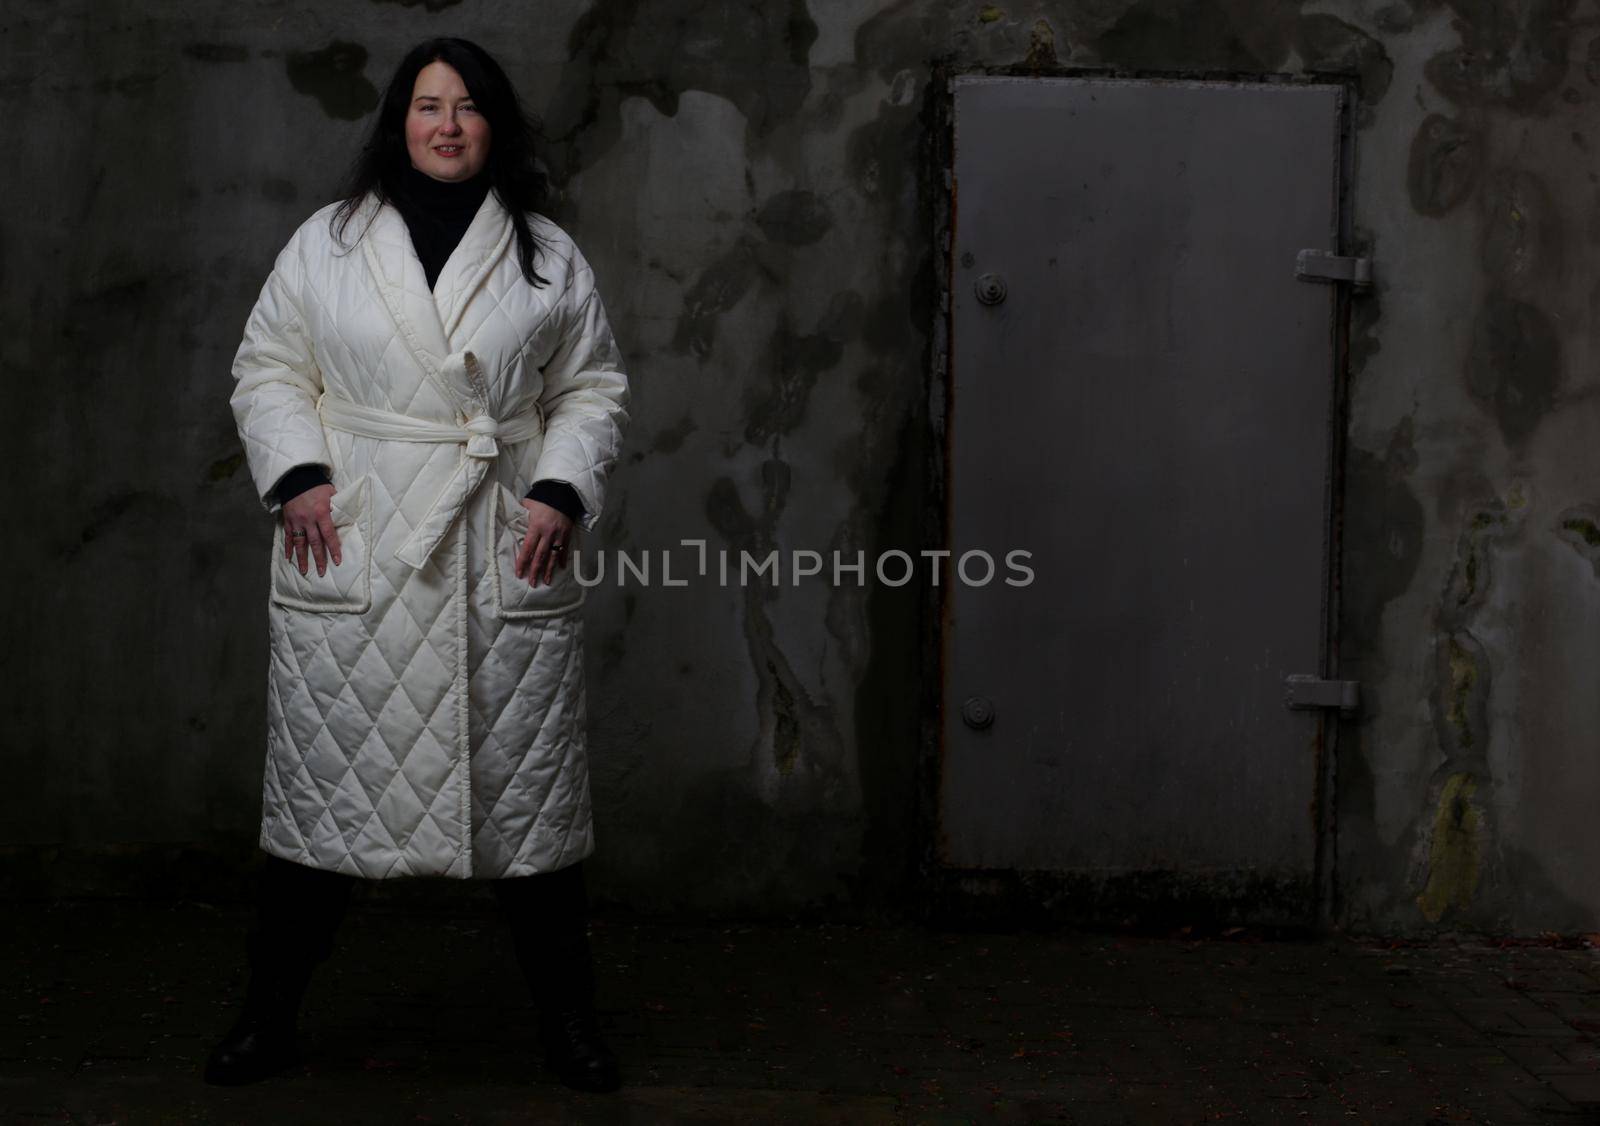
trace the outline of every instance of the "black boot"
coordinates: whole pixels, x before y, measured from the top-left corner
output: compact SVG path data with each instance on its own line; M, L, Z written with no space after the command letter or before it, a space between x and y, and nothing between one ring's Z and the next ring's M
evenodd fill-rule
M546 1063L568 1087L593 1092L615 1091L621 1084L618 1060L600 1036L594 1004L595 983L592 958L587 935L587 900L580 863L546 874L495 880L497 896L511 926L516 957L539 1013L539 1029Z
M593 980L592 961L586 937L579 941L551 949L545 972L549 986L560 982L560 988L552 989L540 1012L540 1033L547 1063L567 1086L587 1091L602 1092L615 1091L620 1085L618 1060L600 1036L593 1000Z
M333 935L347 908L354 881L349 877L300 865L269 855L262 873L257 920L246 938L251 977L240 1016L210 1053L203 1072L206 1083L236 1086L256 1082L289 1069L300 1061L296 1035L297 1014L315 966L331 954Z

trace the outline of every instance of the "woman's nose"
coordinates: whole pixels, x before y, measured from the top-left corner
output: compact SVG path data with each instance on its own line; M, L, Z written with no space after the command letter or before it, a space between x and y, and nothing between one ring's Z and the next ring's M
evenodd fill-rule
M453 134L458 132L462 129L455 115L451 112L441 126L441 130L447 133Z

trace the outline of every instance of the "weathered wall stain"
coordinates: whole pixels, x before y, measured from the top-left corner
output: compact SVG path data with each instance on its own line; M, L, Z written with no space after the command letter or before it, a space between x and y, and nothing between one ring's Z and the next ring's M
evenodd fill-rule
M919 125L920 116L915 107L885 106L877 117L859 126L851 132L845 143L846 167L863 196L892 205L905 202L915 187L916 158L920 141Z
M1532 0L1512 6L1487 0L1447 0L1461 38L1461 46L1439 53L1427 62L1424 72L1430 84L1448 99L1460 106L1499 105L1518 113L1536 113L1565 79L1575 0Z
M1373 26L1383 32L1394 34L1409 32L1415 26L1415 14L1410 3L1404 2L1396 2L1385 5L1374 12L1372 18ZM1420 0L1425 5L1432 0Z
M783 674L788 668L781 669L775 660L767 661L765 683L770 686L771 698L768 707L772 721L771 741L773 762L781 776L791 776L801 752L801 730L797 715L796 701Z
M1493 580L1493 547L1519 534L1529 509L1528 496L1521 485L1511 485L1502 496L1469 508L1437 612L1435 688L1430 700L1437 746L1445 761L1434 771L1425 808L1434 812L1429 823L1419 827L1425 838L1427 876L1416 902L1429 923L1438 923L1450 907L1480 920L1493 915L1497 905L1474 903L1480 872L1487 863L1487 810L1492 803L1494 788L1489 756L1490 727L1488 705L1493 672L1488 651L1472 629L1486 602Z
M211 464L206 473L206 480L213 482L228 479L244 466L244 455L242 451L218 459Z
M1048 20L1041 18L1036 20L1030 33L1030 43L1023 62L1025 66L1036 71L1054 68L1060 65L1057 54L1055 30Z
M1351 447L1346 456L1341 564L1340 569L1339 662L1340 674L1362 682L1362 718L1341 735L1337 767L1340 822L1348 828L1376 815L1381 759L1385 747L1374 735L1375 725L1385 711L1383 687L1387 679L1389 646L1382 622L1388 605L1409 590L1420 563L1426 524L1425 511L1409 480L1418 465L1412 417L1406 416L1396 425L1382 454ZM1367 858L1358 853L1338 862L1349 880Z
M815 333L795 334L783 317L770 340L763 369L768 374L765 383L748 386L745 401L746 428L745 441L760 446L796 427L803 417L809 394L819 375L833 368L843 356L845 345L855 334L861 318L864 301L860 294L847 290L835 295Z
M1484 818L1483 806L1475 801L1476 783L1471 773L1457 773L1450 776L1441 792L1433 822L1429 850L1429 873L1426 886L1417 897L1417 905L1430 923L1439 923L1449 907L1466 908L1471 906L1478 882Z
M260 186L263 196L274 203L287 203L295 201L299 195L299 191L297 187L292 181L277 177L267 177L262 180Z
M368 51L361 44L335 40L326 47L310 52L291 51L285 58L286 73L296 90L316 99L330 117L346 120L358 120L377 108L379 97L376 87L362 74L368 59Z
M1484 194L1482 228L1483 270L1513 293L1525 289L1535 280L1558 281L1563 271L1563 226L1547 187L1539 177L1526 169L1498 169L1487 181Z
M164 513L170 513L173 500L169 494L149 489L122 488L104 496L91 505L75 534L70 534L53 546L52 557L61 564L73 562L109 536L149 521L162 519Z
M691 415L685 414L673 425L658 431L650 444L650 449L657 454L670 454L676 452L688 437L699 428Z
M114 93L134 98L143 98L153 93L160 82L166 77L166 73L159 69L131 73L110 75L95 80L90 87L97 93Z
M1371 119L1373 106L1385 96L1392 80L1393 64L1382 43L1359 28L1333 15L1318 13L1304 16L1295 27L1295 46L1304 67L1308 73L1352 74L1357 76L1362 111L1367 120Z
M1264 0L1138 0L1093 44L1101 59L1119 66L1144 69L1198 69L1276 71L1284 61L1293 41L1299 3L1280 3Z
M708 265L686 291L673 342L674 350L690 353L703 360L712 355L717 319L738 304L756 281L758 270L756 260L745 240L740 240L735 246Z
M247 61L250 51L245 45L203 42L184 44L183 53L187 56L203 62L216 63L231 63Z
M1466 756L1482 756L1487 738L1487 704L1490 676L1490 668L1482 645L1468 630L1462 629L1443 637L1437 646L1439 691L1436 713L1436 726L1444 752L1452 761Z
M1483 157L1481 140L1476 132L1460 122L1439 114L1430 114L1424 119L1412 142L1407 175L1407 186L1412 205L1421 215L1441 216L1449 213L1470 197L1480 174Z
M1525 443L1554 404L1561 377L1562 355L1560 338L1548 315L1536 306L1496 290L1486 296L1475 321L1464 373L1466 385L1472 396L1492 414L1507 445L1515 447Z
M1545 113L1567 76L1574 0L1533 0L1512 6L1481 0L1447 0L1462 45L1433 55L1424 68L1429 84L1467 113L1455 121L1436 114L1424 120L1413 142L1410 183L1413 205L1424 215L1442 215L1460 204L1470 193L1482 155L1483 110L1500 107L1522 115ZM1582 96L1569 88L1560 95L1572 104Z
M758 785L763 757L786 779L801 771L809 787L837 786L845 746L835 718L826 704L812 699L780 646L764 604L775 588L758 579L743 586L744 632L752 668L758 672L759 688L755 704L760 730L751 752L752 785ZM745 551L755 560L763 560L777 547L775 529L789 498L792 472L784 462L770 457L760 465L762 510L752 515L743 505L735 482L726 477L717 479L707 497L705 512L708 521L721 536L734 557Z
M1345 510L1342 596L1342 647L1353 657L1380 651L1382 614L1388 603L1409 589L1419 563L1426 518L1422 505L1406 479L1416 465L1411 447L1411 423L1403 420L1383 457L1358 449L1350 450L1346 472L1346 492L1350 500Z
M1568 544L1591 565L1596 578L1600 578L1600 510L1591 505L1581 505L1569 508L1562 512L1556 522L1554 530L1559 538Z
M949 4L929 4L915 0L897 0L883 6L860 24L854 38L856 62L887 82L906 70L921 74L926 74L928 60L948 48L956 16Z
M797 189L777 193L764 204L756 216L756 223L769 240L793 246L811 245L821 239L832 226L832 218L824 202L812 191Z
M1439 613L1441 626L1448 629L1464 626L1470 616L1481 604L1492 582L1492 546L1518 530L1527 508L1527 499L1521 486L1511 486L1504 500L1497 498L1472 510L1459 540L1454 562L1448 577Z
M1375 120L1375 105L1384 98L1392 82L1394 65L1382 41L1347 20L1328 13L1299 14L1304 2L1280 3L1257 0L1139 0L1091 41L1094 52L1103 63L1140 70L1281 72L1294 51L1305 74L1350 76L1356 80L1360 108L1357 124L1364 127Z
M619 104L628 96L645 96L663 116L675 115L680 94L695 89L724 97L739 108L753 137L761 138L798 112L812 87L808 53L819 32L803 0L766 4L752 0L728 5L717 0L682 0L647 4L640 0L601 0L578 18L568 37L569 60L556 95L544 118L552 146L547 155L554 185L563 186L572 175L610 149L620 135Z

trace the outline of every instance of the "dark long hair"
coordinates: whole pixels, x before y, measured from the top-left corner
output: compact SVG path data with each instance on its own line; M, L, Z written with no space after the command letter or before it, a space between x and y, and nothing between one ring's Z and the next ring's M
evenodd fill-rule
M485 49L462 38L433 38L416 45L400 61L382 97L372 128L339 193L343 201L330 218L330 227L343 245L343 233L368 192L382 202L394 200L401 175L411 166L405 139L405 122L418 73L433 61L442 61L460 73L467 90L490 127L490 142L486 168L492 189L509 212L516 234L519 266L524 277L535 287L549 283L534 269L535 252L545 249L531 231L525 213L542 210L548 197L548 181L536 165L534 140L540 126L523 108L508 75Z

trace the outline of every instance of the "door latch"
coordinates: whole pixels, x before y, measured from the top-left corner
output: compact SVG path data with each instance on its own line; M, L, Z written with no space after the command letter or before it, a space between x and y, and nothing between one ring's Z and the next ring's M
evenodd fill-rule
M1306 674L1296 674L1286 677L1284 683L1286 707L1296 710L1336 708L1345 716L1353 715L1359 707L1359 681L1328 680Z
M1300 249L1296 260L1295 275L1298 279L1308 281L1323 281L1348 283L1357 291L1371 290L1372 280L1372 263L1371 258L1344 256L1313 249Z

